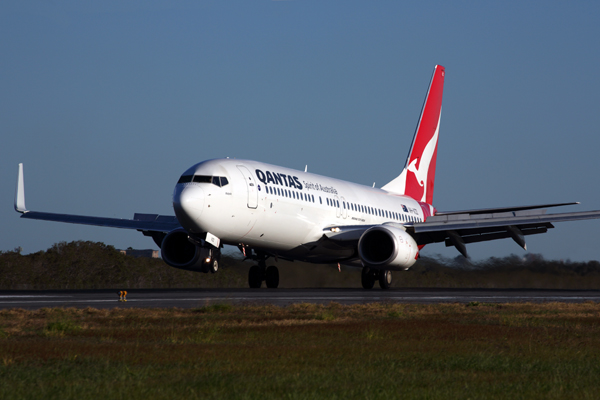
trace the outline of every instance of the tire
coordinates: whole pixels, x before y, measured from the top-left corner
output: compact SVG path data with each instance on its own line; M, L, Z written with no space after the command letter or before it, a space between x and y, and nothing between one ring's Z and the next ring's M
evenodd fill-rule
M270 266L266 269L265 280L267 288L277 288L279 283L279 272L277 267L275 266Z
M259 267L260 266L255 265L251 267L250 266L248 277L249 288L260 288L262 284L262 280L261 271Z
M392 272L388 270L381 270L379 273L379 284L381 288L385 290L390 288L392 284Z
M369 267L363 267L361 275L361 280L362 286L363 288L368 290L373 288L375 282L375 278L373 275L373 273Z
M210 272L214 274L215 273L219 270L219 262L216 257L209 263L208 264L208 268Z

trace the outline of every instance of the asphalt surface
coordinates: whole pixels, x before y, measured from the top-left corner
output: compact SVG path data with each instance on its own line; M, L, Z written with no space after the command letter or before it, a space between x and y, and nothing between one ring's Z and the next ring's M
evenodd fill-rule
M376 302L390 302L426 304L431 303L466 303L474 301L492 303L525 302L571 302L600 301L600 290L588 290L576 291L572 290L490 289L398 289L384 290L337 289L194 289L132 290L128 292L127 302L120 302L117 290L73 290L51 291L0 291L0 309L18 308L29 309L37 309L46 307L109 308L119 307L124 308L194 308L218 303L268 305L284 306L296 303L315 303L326 304L333 302L344 304L360 304Z

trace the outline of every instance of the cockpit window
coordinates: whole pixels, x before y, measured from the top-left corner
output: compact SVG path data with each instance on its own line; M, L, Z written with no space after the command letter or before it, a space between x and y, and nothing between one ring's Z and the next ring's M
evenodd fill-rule
M222 187L228 185L228 179L225 177L214 176L198 175L182 175L179 180L177 184L184 183L188 183L192 182L199 183L211 183L217 186Z
M178 183L188 183L192 181L193 177L193 175L182 175L179 180Z
M195 175L193 179L193 182L200 183L212 183L212 177L210 176L199 175Z
M214 176L212 179L212 183L220 187L226 186L228 183L228 182L227 178L223 177Z

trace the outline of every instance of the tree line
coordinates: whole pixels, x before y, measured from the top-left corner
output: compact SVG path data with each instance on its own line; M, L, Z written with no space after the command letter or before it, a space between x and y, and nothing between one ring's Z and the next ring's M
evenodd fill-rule
M135 258L121 253L112 246L101 243L86 241L59 242L45 251L22 255L20 249L0 252L0 290L100 289L187 288L246 288L248 268L253 264L227 252L222 255L220 271L214 275L180 270L167 266L161 259L145 258ZM460 256L452 259L440 257L421 257L409 271L395 272L393 287L496 288L583 289L595 289L600 287L600 261L577 262L558 260L546 260L540 255L528 254L523 257L512 255L502 258L491 258L473 263ZM277 265L280 269L280 287L360 287L360 269L341 266L340 272L337 265L319 265L270 259L267 263Z

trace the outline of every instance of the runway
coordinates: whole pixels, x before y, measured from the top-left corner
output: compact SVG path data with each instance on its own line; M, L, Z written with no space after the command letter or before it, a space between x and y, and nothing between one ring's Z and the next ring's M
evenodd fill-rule
M122 308L194 308L219 303L258 305L269 304L279 306L285 306L295 303L313 303L326 304L333 302L344 304L362 304L376 302L389 302L422 304L435 303L466 303L474 301L485 303L531 302L569 302L573 303L589 301L600 302L600 290L548 290L516 289L398 289L384 290L340 289L166 289L160 290L151 289L129 290L126 302L119 302L119 297L116 290L74 290L52 291L0 291L0 309L20 308L27 309L38 309L46 307L109 308L117 307Z

